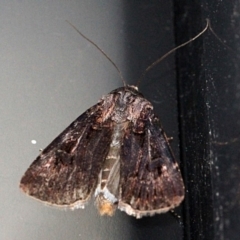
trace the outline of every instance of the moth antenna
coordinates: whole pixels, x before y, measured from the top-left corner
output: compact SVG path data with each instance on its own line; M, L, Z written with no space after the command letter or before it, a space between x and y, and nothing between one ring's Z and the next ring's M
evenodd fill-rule
M228 46L228 45L224 43L222 39L219 37L218 36L214 31L212 28L210 21L209 22L209 29L215 37L219 42L233 53L236 54L233 49Z
M136 86L138 87L140 83L145 76L148 71L149 71L163 60L178 49L181 48L185 46L191 42L195 40L199 37L209 28L210 24L210 20L208 19L206 19L207 24L206 25L204 29L194 37L187 41L183 43L169 51L161 57L159 58L145 69L145 70L142 74L137 82Z
M122 81L124 86L126 86L127 85L125 80L124 79L122 74L119 68L118 67L108 55L95 43L87 37L82 33L71 23L67 20L65 21L74 28L83 38L89 42L99 50L108 60L115 68L117 70Z

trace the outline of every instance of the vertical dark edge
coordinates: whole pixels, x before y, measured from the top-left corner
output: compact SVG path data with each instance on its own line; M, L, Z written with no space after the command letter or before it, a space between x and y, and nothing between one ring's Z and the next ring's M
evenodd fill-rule
M233 49L233 53L226 48L209 32L185 48L179 50L176 54L179 112L181 156L186 188L186 197L184 207L184 231L185 239L237 239L239 232L237 225L239 221L239 207L236 203L239 189L239 140L233 143L231 139L239 139L240 125L239 94L239 41L237 37L239 33L239 3L232 1L223 2L218 0L212 1L175 1L175 22L176 46L194 36L204 27L206 18L210 19L214 31ZM227 141L226 145L220 144Z
M209 149L208 120L205 102L205 94L207 91L207 87L202 68L204 50L203 49L203 38L200 38L185 48L181 49L176 53L178 88L179 115L180 131L180 140L181 156L184 175L184 179L186 188L186 195L184 209L184 228L185 239L213 239L213 207L212 209L213 199L208 196L212 196L212 187L210 183L211 173L210 167L208 163ZM196 35L204 26L202 22L202 16L201 1L193 3L186 1L180 3L176 1L175 6L176 46Z

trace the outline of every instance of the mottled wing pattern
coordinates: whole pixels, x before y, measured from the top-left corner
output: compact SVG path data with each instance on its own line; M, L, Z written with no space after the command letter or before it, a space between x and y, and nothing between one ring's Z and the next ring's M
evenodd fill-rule
M143 133L134 133L130 122L129 128L126 131L124 138L121 152L120 183L120 190L119 209L138 218L148 215L153 215L156 213L163 213L179 205L184 197L184 187L180 171L172 153L165 134L160 125L159 119L153 116L147 119Z
M88 110L79 117L68 127L51 143L41 153L37 158L30 166L22 178L20 184L20 188L29 195L40 200L54 205L70 207L83 207L95 189L98 179L98 175L101 169L104 160L108 152L111 140L111 128L108 126L104 126L97 123L97 119L100 112L101 106L99 103Z

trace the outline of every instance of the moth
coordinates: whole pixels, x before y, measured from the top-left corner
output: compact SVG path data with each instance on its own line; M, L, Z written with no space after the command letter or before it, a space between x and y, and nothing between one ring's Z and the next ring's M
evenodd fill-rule
M185 191L182 176L172 151L167 137L162 127L159 119L154 113L152 104L139 92L137 87L124 84L124 87L119 88L102 97L97 103L81 115L45 148L26 171L20 182L20 188L28 195L49 204L61 207L78 208L83 208L93 195L100 215L112 216L117 208L137 218L166 212L180 205L184 198ZM170 52L150 65L147 71L172 52ZM83 35L76 29L83 37L92 43L108 58L106 54L96 45ZM194 38L177 47L181 47L194 40ZM195 38L199 37L207 28L199 34ZM118 69L114 63L110 60L113 65Z

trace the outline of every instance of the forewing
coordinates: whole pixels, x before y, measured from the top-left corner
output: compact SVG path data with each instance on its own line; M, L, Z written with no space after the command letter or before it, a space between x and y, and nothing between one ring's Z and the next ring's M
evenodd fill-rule
M121 152L120 185L120 195L119 208L128 214L140 218L147 215L153 215L156 213L163 213L179 205L182 201L184 197L184 187L182 177L167 140L166 136L161 127L158 118L152 117L147 120L143 133L134 133L130 123L123 139L123 143Z
M30 166L22 178L20 184L20 188L26 193L35 198L53 205L75 207L82 207L89 198L95 189L98 180L98 176L103 162L108 152L111 139L111 129L105 123L105 126L98 124L97 121L101 113L99 104L94 106L80 116L68 127L51 143L41 153L37 158Z

